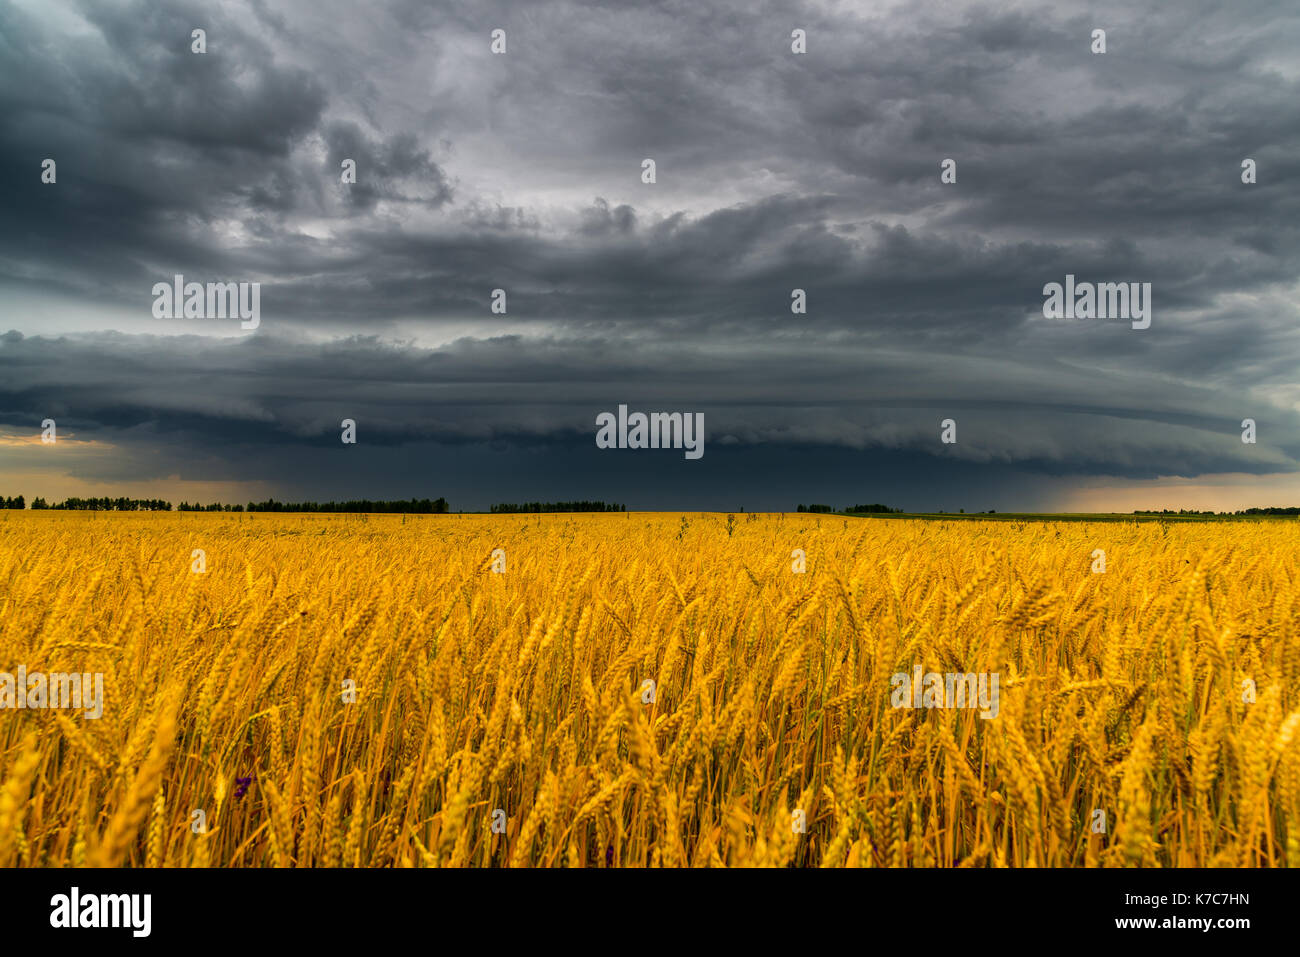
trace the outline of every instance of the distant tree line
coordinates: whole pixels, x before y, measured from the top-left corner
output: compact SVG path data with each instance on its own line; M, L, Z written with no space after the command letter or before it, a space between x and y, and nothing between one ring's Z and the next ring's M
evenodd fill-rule
M47 503L44 498L38 497L32 501L32 509L67 510L122 511L170 511L172 507L170 502L159 499L132 499L123 497L113 498L109 497L89 498L70 497L59 503Z
M355 512L433 514L448 513L448 502L442 497L435 499L384 501L361 500L319 503L315 502L289 503L277 502L273 498L261 503L250 502L246 505L181 503L176 511L195 512ZM59 503L48 503L43 497L37 497L30 503L33 510L156 511L171 511L173 507L170 502L161 499L97 498L69 498ZM21 495L14 498L0 498L0 509L25 509L25 499Z
M422 514L442 514L450 511L446 499L441 497L435 500L419 499L387 501L353 500L337 503L332 501L324 503L311 502L289 503L278 502L272 499L259 503L249 502L245 510L249 512L360 512Z
M1300 515L1300 507L1269 507L1267 508L1252 508L1230 512L1217 512L1210 510L1173 509L1155 510L1134 510L1133 514L1140 515L1188 515L1193 516L1212 515Z
M625 505L600 501L575 501L571 502L552 502L502 503L490 506L490 513L499 514L566 512L626 512Z
M846 507L843 511L847 514L883 514L902 513L902 509L891 508L882 504L873 504L863 505L859 504L850 507ZM799 504L796 512L831 514L835 511L831 506L822 504Z

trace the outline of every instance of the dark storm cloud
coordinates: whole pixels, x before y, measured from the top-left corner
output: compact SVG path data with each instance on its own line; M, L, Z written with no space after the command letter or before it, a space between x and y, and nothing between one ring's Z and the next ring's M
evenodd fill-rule
M1235 471L1263 474L1293 469L1300 446L1273 441L1263 446L1242 445L1236 420L1220 411L1231 399L1212 390L1151 382L1129 386L1123 403L1108 398L1117 379L1057 362L1020 380L1015 399L993 392L972 401L984 376L1015 365L992 357L947 359L945 386L926 381L925 359L884 358L848 347L831 359L795 339L779 350L740 348L721 356L668 348L643 348L635 340L466 339L432 350L358 338L317 346L265 336L246 339L149 338L113 334L57 340L11 334L0 339L0 373L8 384L8 408L0 422L17 431L34 430L46 415L83 434L107 436L119 444L171 445L174 456L191 460L193 441L201 435L205 451L238 462L231 449L265 445L267 458L293 461L303 449L335 446L343 418L356 420L368 448L422 441L536 444L550 439L590 443L597 414L625 401L634 409L699 410L707 414L709 451L717 456L733 445L769 444L798 449L824 445L917 452L932 451L940 420L959 408L963 441L945 451L945 459L970 463L1003 462L1053 474L1102 471L1133 478ZM1295 415L1278 413L1260 421L1271 433L1296 434ZM719 380L701 404L699 381ZM747 375L727 374L736 362L743 362Z
M352 159L362 171L362 177L343 191L348 203L361 208L373 208L380 199L392 201L422 202L436 208L450 201L452 191L444 173L430 158L428 152L420 148L414 135L407 133L397 134L385 143L377 143L370 140L356 123L338 122L330 125L323 134L328 148L330 169L342 169L343 160Z
M292 447L334 434L342 415L357 417L375 443L566 444L590 436L594 412L628 401L708 411L711 454L747 447L875 449L1013 466L1023 473L1143 476L1295 471L1300 452L1294 373L1300 359L1293 294L1300 262L1300 114L1296 110L1300 14L1287 2L1228 9L1206 2L1142 11L1111 3L1082 16L1071 5L639 4L584 3L202 4L0 4L0 75L22 79L0 85L0 172L7 222L0 234L0 298L73 297L83 330L104 310L148 321L151 284L171 277L262 281L262 327L246 340L171 335L93 336L11 313L0 325L26 335L0 342L0 421L24 428L53 408L159 457L213 457L251 442ZM1042 320L1042 287L1071 273L1082 280L1151 282L1153 327ZM939 417L961 420L960 446L936 449ZM1238 441L1244 416L1269 423L1258 447ZM509 53L492 57L487 34L507 29ZM39 183L40 161L58 159L58 185ZM808 316L790 315L791 289L807 290ZM808 54L790 55L792 28L808 30ZM508 290L508 316L489 312L492 289ZM1090 54L1090 31L1107 28L1108 53ZM939 162L957 160L958 184L939 183ZM1259 184L1240 183L1240 162L1258 161ZM207 30L208 54L189 52L194 27ZM642 158L656 159L658 183L640 183ZM342 160L357 161L357 184L340 184Z

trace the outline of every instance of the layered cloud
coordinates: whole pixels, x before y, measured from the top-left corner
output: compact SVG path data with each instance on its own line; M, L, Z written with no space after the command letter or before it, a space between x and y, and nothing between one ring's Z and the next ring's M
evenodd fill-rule
M467 508L500 463L527 461L556 489L592 485L594 416L619 404L706 413L707 460L764 461L772 492L755 478L750 507L781 507L799 477L845 496L882 487L910 508L940 503L906 498L920 488L954 506L996 478L998 504L1051 506L1108 477L1136 481L1232 474L1246 505L1253 477L1300 473L1296 268L1300 260L1299 12L1284 2L1228 11L1208 2L1140 13L1109 3L1082 17L1072 5L436 3L31 4L0 0L0 74L22 80L0 86L0 174L7 216L0 247L0 354L0 431L29 435L49 415L122 452L77 463L83 479L130 484L178 474L334 494L382 494L402 467L439 463L424 489L458 489ZM594 494L645 506L721 500L737 474L725 462L692 470L645 456ZM261 323L252 333L220 320L154 320L150 310L153 283L186 280L261 282ZM1152 283L1153 325L1042 318L1043 285L1065 278ZM364 441L333 484L295 472L308 450L336 451L340 419L356 418ZM534 497L525 476L513 486L493 475L499 494ZM938 442L942 418L958 421L957 445ZM1258 421L1258 444L1241 443L1241 419ZM807 31L807 54L791 54L792 29ZM807 314L791 314L791 290L806 291ZM57 183L40 182L43 159L57 160ZM940 163L956 160L956 184L940 183ZM505 29L507 52L493 56L489 34ZM191 53L193 29L206 30L207 54ZM1092 54L1090 34L1107 30L1107 53ZM1243 159L1256 161L1258 183L1241 183ZM507 313L491 312L492 290L506 290ZM656 183L641 182L642 159L655 159ZM356 161L356 184L340 182L343 160ZM812 460L833 471L808 480Z

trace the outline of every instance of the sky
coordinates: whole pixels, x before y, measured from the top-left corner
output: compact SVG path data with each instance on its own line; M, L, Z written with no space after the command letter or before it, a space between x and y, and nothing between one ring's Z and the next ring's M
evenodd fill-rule
M0 496L120 495L206 501L440 497L467 511L504 501L602 499L636 509L791 510L799 503L882 503L912 511L1057 511L1300 505L1300 6L1287 2L1132 4L910 2L347 2L300 0L215 3L0 0ZM597 416L618 410L704 414L705 451L597 447ZM1111 318L1045 318L1045 285L1084 282L1150 283L1150 327ZM257 327L222 317L158 318L155 285L184 281L259 283ZM342 442L342 420L354 420L356 443ZM56 421L56 441L41 441L44 420Z

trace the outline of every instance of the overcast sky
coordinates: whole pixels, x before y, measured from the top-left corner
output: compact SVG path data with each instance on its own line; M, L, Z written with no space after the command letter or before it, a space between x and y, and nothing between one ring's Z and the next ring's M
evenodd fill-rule
M883 502L912 510L1083 510L1300 505L1300 5L1284 3L1061 4L672 2L82 2L0 0L0 495L150 495L207 500L440 496L467 510L504 500L606 498L635 508L790 509L798 502ZM597 449L595 417L623 403L632 410L704 412L705 452ZM1043 287L1071 274L1081 281L1151 283L1151 328L1103 319L1044 319ZM152 286L179 273L188 281L260 282L260 321L154 318ZM357 421L357 444L340 442L341 419ZM807 314L791 313L792 289L806 289ZM39 441L43 419L56 419L58 442ZM1257 443L1242 443L1242 419L1257 421ZM941 183L941 162L956 160L956 183ZM356 160L356 184L341 183L343 160ZM940 442L945 418L956 420L956 444ZM490 310L496 288L507 291L506 315ZM191 52L193 29L206 30L206 53ZM792 53L792 30L806 30L806 53ZM1242 183L1243 159L1255 160L1257 183ZM492 53L492 30L505 30L506 53ZM44 159L56 160L56 182L42 183ZM656 183L641 181L645 158L656 161ZM1105 29L1106 53L1092 53L1095 28Z

